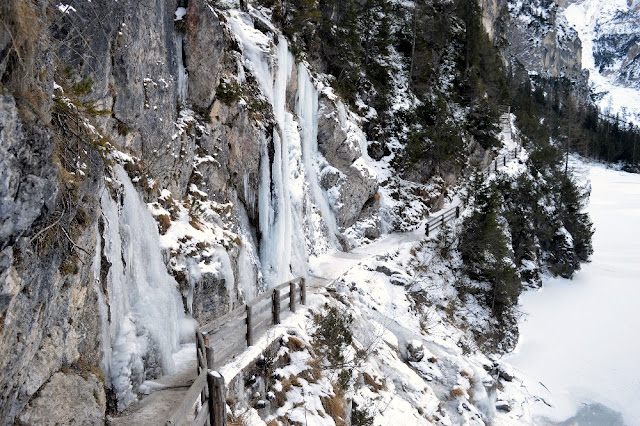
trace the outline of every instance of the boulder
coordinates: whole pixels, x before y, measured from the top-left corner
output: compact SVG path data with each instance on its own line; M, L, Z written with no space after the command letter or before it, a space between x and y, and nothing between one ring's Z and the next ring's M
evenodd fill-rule
M501 400L497 400L495 406L497 410L505 412L510 412L512 409L511 404L507 401Z
M411 362L420 362L424 358L425 350L424 346L422 342L418 340L412 340L407 345L407 360Z

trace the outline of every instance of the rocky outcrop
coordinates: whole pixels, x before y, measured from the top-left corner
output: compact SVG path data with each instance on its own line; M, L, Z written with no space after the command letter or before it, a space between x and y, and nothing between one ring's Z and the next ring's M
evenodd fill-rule
M482 12L482 23L485 30L489 36L497 45L504 41L504 30L508 20L508 2L505 0L481 0L480 5Z
M89 374L86 379L70 371L55 373L51 379L40 391L38 396L31 401L19 416L19 422L23 424L75 424L86 425L103 423L106 406L106 397L104 391L104 384L99 374Z
M329 194L339 227L345 228L353 225L360 216L363 209L368 201L374 202L374 196L378 189L378 183L374 172L369 169L362 158L361 141L365 138L360 130L353 127L353 123L347 121L345 109L343 105L326 98L321 98L320 103L318 130L318 149L325 157L330 165L321 171L321 184Z
M514 58L521 63L530 72L538 73L544 77L566 77L572 80L586 82L586 78L583 74L581 61L582 53L582 45L577 32L569 27L564 17L558 14L558 6L553 2L541 0L529 0L509 5L510 20L505 29L505 35L508 42L505 52L507 59Z
M61 366L74 364L82 358L97 366L100 359L100 321L97 314L96 297L90 271L95 239L97 214L90 207L95 201L103 166L101 157L89 147L78 159L84 163L86 175L91 173L92 178L82 178L70 174L64 166L70 160L68 148L78 148L69 141L61 148L55 128L48 124L50 101L40 103L40 99L51 99L51 90L41 85L47 81L26 80L17 63L9 61L4 87L13 91L0 97L0 158L2 181L0 192L0 399L0 423L9 423L24 405ZM26 97L20 89L31 86L35 97ZM50 75L42 62L42 71L35 74ZM35 59L25 57L25 64ZM41 33L42 39L46 41L46 33Z
M28 234L33 224L45 211L52 211L56 193L56 171L50 160L53 155L54 144L52 135L45 126L27 122L21 119L15 99L10 95L0 96L0 224L0 240L3 249L22 235ZM33 112L26 112L32 116Z
M194 210L188 221L194 234L205 229L222 238L210 244L188 245L191 235L183 235L186 251L166 253L167 264L180 259L182 269L173 270L188 309L202 323L213 319L259 288L259 223L258 193L261 165L273 161L273 113L251 77L238 93L232 84L238 74L245 73L237 43L227 28L224 15L205 0L184 2L152 0L142 6L135 0L78 2L67 8L40 1L18 0L2 7L3 17L12 16L8 26L0 26L0 139L0 423L24 422L29 423L100 423L114 396L98 373L109 338L110 297L107 282L112 265L105 256L105 219L100 200L106 190L116 202L123 195L115 188L110 166L121 161L147 203L154 204L167 189L177 205ZM322 183L332 198L339 226L346 227L377 212L377 180L362 158L360 132L340 104L323 97L324 110L320 118L319 148L328 161ZM224 262L224 272L190 273L188 259L205 257L203 253ZM295 105L296 78L291 78L287 93L289 110ZM193 207L209 201L217 210L204 214ZM185 18L177 21L174 13L178 4L188 6ZM26 43L14 46L17 33Z
M622 85L640 88L640 36L637 29L640 24L640 13L630 8L626 10L622 9L611 15L604 14L597 19L594 28L593 51L594 63L602 75L613 73L616 77L617 82Z

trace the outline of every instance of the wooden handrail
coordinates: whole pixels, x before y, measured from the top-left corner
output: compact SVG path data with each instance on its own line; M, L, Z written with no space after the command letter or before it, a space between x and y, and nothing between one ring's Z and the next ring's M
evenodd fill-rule
M177 425L182 423L185 421L200 395L205 388L208 371L206 368L200 374L191 386L187 392L181 403L166 422L166 425Z
M431 231L433 231L445 225L449 221L454 218L458 218L460 215L460 206L454 206L444 211L439 211L436 216L427 219L425 225L425 232L426 236L429 236ZM507 160L516 159L518 156L518 152L519 148L515 148L513 151L509 151L504 154L498 156L491 161L488 166L482 169L482 173L491 173L492 165L497 172L498 165L506 166Z
M294 312L298 299L302 305L306 305L306 280L300 277L281 284L201 327L196 332L196 356L198 376L187 392L178 408L173 413L165 425L175 425L188 422L191 409L196 406L198 398L202 402L200 410L192 422L197 425L223 426L226 422L224 412L225 402L224 379L219 374L214 372L215 366L224 361L225 357L234 356L248 346L253 345L257 334L266 325L279 324L282 308ZM234 333L229 333L228 326L235 325L234 321L246 324L246 334L235 332L237 327L234 327ZM255 309L257 305L271 298L270 303ZM266 318L259 315L265 311L270 312ZM290 303L282 304L288 298ZM209 346L214 344L218 341L217 347Z

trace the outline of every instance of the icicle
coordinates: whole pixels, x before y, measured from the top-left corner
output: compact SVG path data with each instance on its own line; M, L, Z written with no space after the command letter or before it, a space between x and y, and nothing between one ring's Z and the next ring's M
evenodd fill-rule
M184 36L179 31L176 35L176 51L178 71L177 76L177 84L178 100L180 104L184 106L186 102L188 90L188 74L185 67L184 60L183 44L184 40Z

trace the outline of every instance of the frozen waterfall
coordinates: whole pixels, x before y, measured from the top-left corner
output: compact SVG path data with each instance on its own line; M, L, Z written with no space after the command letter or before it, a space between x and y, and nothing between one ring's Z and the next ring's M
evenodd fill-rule
M176 282L167 272L159 246L159 236L156 223L122 167L115 166L116 179L122 184L121 190L117 190L121 202L114 201L107 190L102 193L101 202L104 221L104 256L109 265L107 279L107 291L109 315L108 341L111 347L105 347L104 363L108 380L117 397L118 409L122 409L135 400L138 386L149 376L170 373L174 366L172 355L180 347L181 339L194 331L194 322L186 317Z
M298 91L296 101L296 113L300 121L303 160L307 178L312 198L321 213L328 231L328 237L333 247L340 247L337 239L338 229L334 213L331 209L326 193L320 186L319 175L321 163L327 163L318 151L318 93L305 66L301 63L298 67Z
M275 56L272 51L273 43L271 38L253 27L250 16L237 11L230 11L230 27L237 36L243 49L244 65L255 77L262 91L272 106L276 125L270 139L266 137L262 139L260 179L258 194L261 268L268 287L273 286L297 276L304 276L307 272L307 250L309 242L317 244L313 239L321 238L328 239L324 244L334 248L338 248L336 220L326 196L319 184L319 168L324 160L317 150L318 108L318 93L304 65L298 65L298 88L295 111L300 121L300 130L293 114L287 108L287 87L294 69L294 59L283 36L279 36ZM309 218L313 210L312 203L323 219L314 221ZM321 221L326 229L318 234L312 230ZM270 162L270 149L274 154Z

